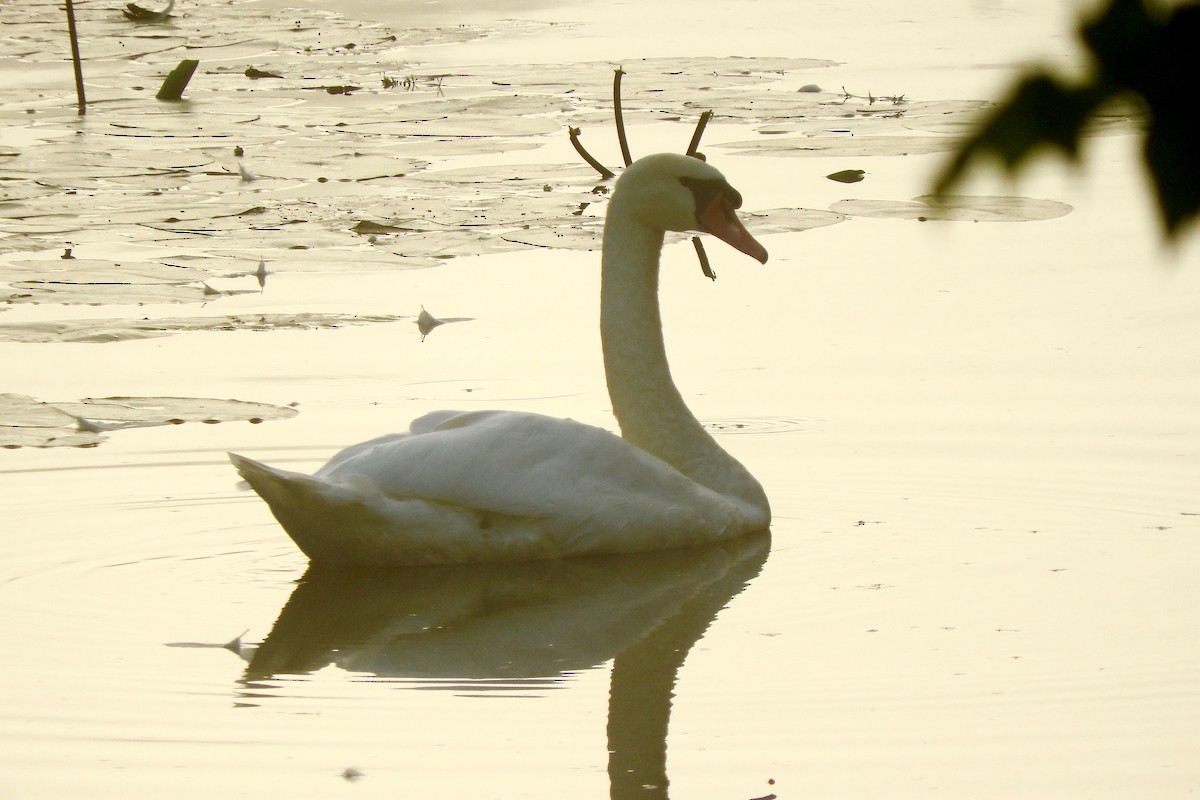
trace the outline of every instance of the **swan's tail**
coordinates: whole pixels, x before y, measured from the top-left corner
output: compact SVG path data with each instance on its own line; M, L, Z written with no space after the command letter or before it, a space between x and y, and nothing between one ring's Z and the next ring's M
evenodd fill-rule
M275 517L303 552L313 561L336 563L340 560L335 548L337 521L331 510L346 507L351 500L348 496L338 498L335 487L301 473L276 468L235 453L229 453L230 459L240 475L267 504Z
M385 496L366 476L349 475L338 482L274 467L231 452L229 457L239 473L268 505L277 520L296 544L313 562L335 566L392 566L408 564L451 563L470 558L464 546L478 536L477 515L469 510L426 500Z

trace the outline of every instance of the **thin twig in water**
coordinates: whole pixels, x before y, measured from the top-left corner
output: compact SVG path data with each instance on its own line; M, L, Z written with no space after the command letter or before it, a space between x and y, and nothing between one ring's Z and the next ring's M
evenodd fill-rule
M613 88L614 116L619 144L625 167L633 163L627 140L623 118L623 112L621 100L621 84L622 76L626 73L620 67L615 70Z

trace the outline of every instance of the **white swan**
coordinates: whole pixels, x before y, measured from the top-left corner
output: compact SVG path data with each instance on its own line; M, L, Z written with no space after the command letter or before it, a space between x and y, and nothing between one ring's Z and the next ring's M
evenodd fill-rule
M389 435L344 449L311 476L277 469L231 453L231 460L297 544L314 562L338 565L395 565L538 559L593 553L646 551L723 540L769 527L770 507L759 481L717 444L687 408L671 378L663 344L658 299L659 259L666 231L698 230L710 233L765 264L768 254L735 217L742 199L717 169L696 159L675 153L642 157L624 171L609 202L603 241L600 331L609 393L622 436L574 421L512 411L436 411L412 422L409 432Z

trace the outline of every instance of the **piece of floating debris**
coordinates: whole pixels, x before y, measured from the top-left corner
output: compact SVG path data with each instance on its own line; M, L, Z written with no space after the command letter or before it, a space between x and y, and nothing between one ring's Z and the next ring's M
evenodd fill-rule
M248 67L245 71L245 76L253 80L262 79L282 79L284 75L276 73L260 70L254 67Z
M826 175L827 179L842 183L854 183L862 181L866 175L865 170L859 169L847 169Z
M142 7L132 2L128 3L123 11L124 16L131 21L142 22L152 22L165 20L170 17L175 4L175 0L169 0L167 5L162 11L153 11Z

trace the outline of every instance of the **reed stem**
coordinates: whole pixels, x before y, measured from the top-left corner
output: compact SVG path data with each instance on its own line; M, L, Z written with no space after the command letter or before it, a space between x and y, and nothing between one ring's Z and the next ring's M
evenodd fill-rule
M65 7L67 19L77 97L77 113L82 116L86 114L86 102L76 24L73 4L73 0L65 0Z

